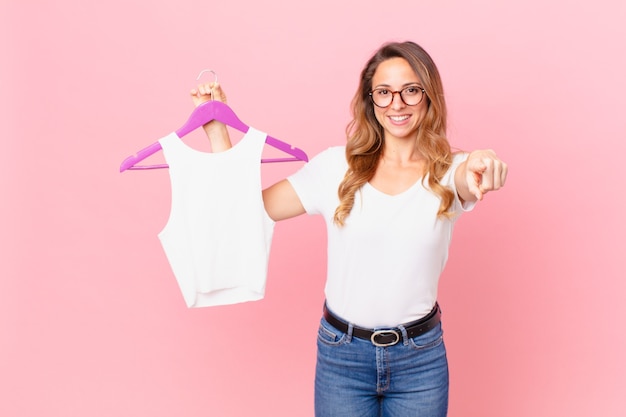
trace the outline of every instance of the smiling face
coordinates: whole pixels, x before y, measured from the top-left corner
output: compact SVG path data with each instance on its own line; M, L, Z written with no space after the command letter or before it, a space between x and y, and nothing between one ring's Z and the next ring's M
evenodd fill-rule
M385 135L385 141L392 140L404 140L415 139L417 130L428 109L428 101L425 97L419 104L411 106L404 103L399 93L394 95L391 104L384 108L374 106L375 117L383 128ZM404 58L394 57L381 62L378 66L372 79L372 90L384 88L390 91L400 91L410 86L422 87L421 81L410 65Z

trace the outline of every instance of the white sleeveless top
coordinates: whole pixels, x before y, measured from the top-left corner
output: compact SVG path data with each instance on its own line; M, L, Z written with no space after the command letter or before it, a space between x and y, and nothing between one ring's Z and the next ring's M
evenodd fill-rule
M202 307L237 303L262 299L264 295L269 255L274 226L274 222L267 214L263 206L261 179L261 156L267 135L251 127L241 141L227 151L216 153L201 152L188 147L174 132L159 140L169 169L172 197L170 216L165 226L158 236L188 307Z

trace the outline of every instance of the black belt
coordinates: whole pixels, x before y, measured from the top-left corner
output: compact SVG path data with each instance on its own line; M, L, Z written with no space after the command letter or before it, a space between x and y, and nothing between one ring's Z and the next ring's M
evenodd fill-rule
M376 346L384 347L394 345L400 341L402 337L402 332L400 328L377 330L372 330L353 326L352 335L362 339L369 340ZM437 302L432 311L426 316L416 321L408 323L403 325L406 331L408 338L413 338L425 333L433 328L440 323L441 311ZM349 324L331 313L324 304L323 315L327 322L340 331L347 333L349 328Z

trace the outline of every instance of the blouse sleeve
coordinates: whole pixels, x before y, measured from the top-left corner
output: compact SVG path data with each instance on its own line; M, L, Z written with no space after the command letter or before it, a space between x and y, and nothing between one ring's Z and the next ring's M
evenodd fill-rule
M454 153L452 165L448 171L444 176L441 183L454 191L455 199L453 206L453 211L457 213L457 215L464 212L472 211L476 204L476 202L462 202L459 196L456 188L455 179L455 173L460 164L464 162L468 158L469 154L464 152L460 152L455 154Z
M287 178L296 192L303 206L308 214L327 214L332 210L333 213L339 202L337 191L340 183L347 169L347 163L345 160L345 147L331 147L320 153L313 158L295 173Z

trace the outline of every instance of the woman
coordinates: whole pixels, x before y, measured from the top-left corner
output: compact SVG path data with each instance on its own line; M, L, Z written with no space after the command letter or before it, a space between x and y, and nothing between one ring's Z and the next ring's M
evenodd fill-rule
M278 221L306 213L324 215L328 237L328 267L325 291L326 302L318 333L318 352L315 386L315 416L446 416L448 400L448 370L437 299L438 280L446 261L455 220L485 194L504 186L508 167L490 150L452 154L446 135L446 107L439 72L427 52L414 42L386 43L372 56L361 73L360 84L352 102L353 121L347 126L347 146L330 148L314 158L296 173L263 191L265 208L272 219ZM213 122L205 127L215 152L226 149L231 145L225 127ZM204 85L191 92L197 105L210 97L210 86ZM226 101L222 91L217 85L213 92L215 99Z

